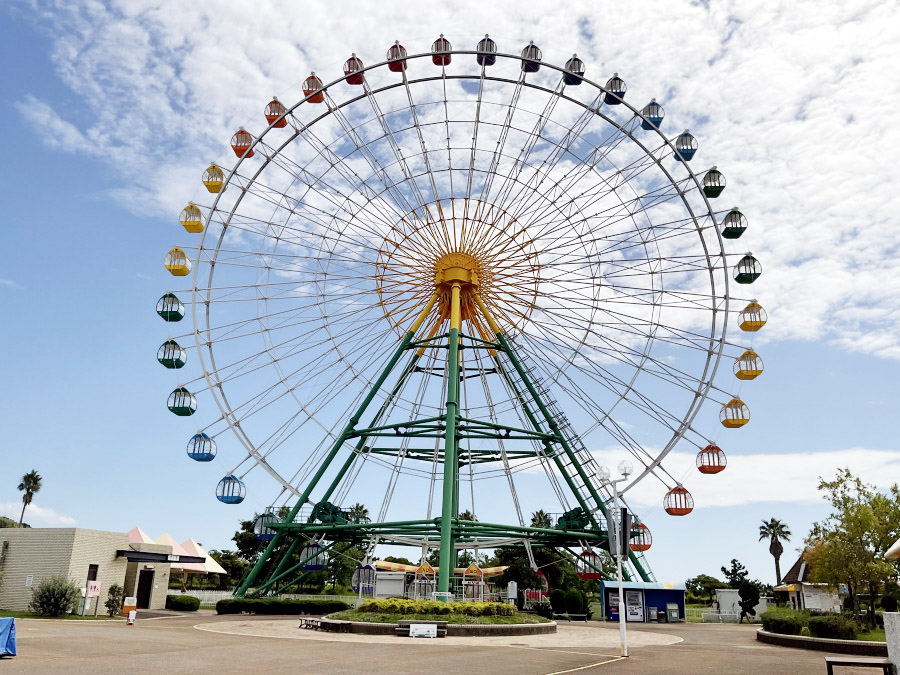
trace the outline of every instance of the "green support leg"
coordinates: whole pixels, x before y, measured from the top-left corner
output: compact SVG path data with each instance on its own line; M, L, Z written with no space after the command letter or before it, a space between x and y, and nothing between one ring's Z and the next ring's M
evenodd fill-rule
M454 325L450 331L448 358L448 378L446 412L446 425L442 501L440 558L438 580L438 592L448 593L455 554L455 549L453 533L454 523L458 515L454 510L455 498L458 489L457 474L457 422L459 411L459 375L458 352L459 330ZM459 302L459 292L457 287L454 291L456 304Z

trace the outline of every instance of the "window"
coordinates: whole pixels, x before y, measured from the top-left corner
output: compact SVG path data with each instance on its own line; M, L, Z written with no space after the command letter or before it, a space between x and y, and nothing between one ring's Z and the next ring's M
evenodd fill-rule
M89 567L87 579L89 581L96 581L97 579L99 565L95 564L91 564Z

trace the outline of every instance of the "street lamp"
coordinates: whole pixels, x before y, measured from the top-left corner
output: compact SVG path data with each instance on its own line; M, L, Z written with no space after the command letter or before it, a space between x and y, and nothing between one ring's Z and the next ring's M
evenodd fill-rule
M618 614L620 630L620 638L621 656L628 657L622 568L623 560L623 549L628 543L622 531L621 511L618 504L618 483L626 481L633 470L633 464L626 459L619 462L617 469L623 478L612 480L609 469L604 466L600 467L599 472L600 478L612 486L613 494L613 516L614 528L608 528L608 538L615 544L610 547L615 554L617 573L618 595ZM625 538L626 542L620 541L620 537Z

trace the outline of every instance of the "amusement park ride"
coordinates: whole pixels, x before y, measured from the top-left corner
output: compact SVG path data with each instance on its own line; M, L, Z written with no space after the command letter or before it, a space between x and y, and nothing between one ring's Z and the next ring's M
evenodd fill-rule
M725 244L744 235L748 221L738 209L716 210L711 204L725 190L725 177L715 166L697 176L690 168L699 144L688 130L670 137L661 131L665 111L655 98L639 110L625 101L626 84L616 73L602 86L585 77L586 65L574 55L561 67L548 64L535 44L507 55L487 36L471 50L454 50L442 35L427 52L412 55L396 42L381 63L367 66L354 54L345 62L343 75L326 85L314 72L303 82L303 98L288 108L275 97L265 108L266 128L257 136L241 127L230 143L238 159L230 170L213 162L202 177L213 203L187 205L179 221L200 242L169 251L164 267L176 277L192 276L190 287L161 296L156 310L166 322L182 321L189 300L193 318L192 330L163 342L157 360L174 370L196 357L203 375L173 389L167 407L179 417L198 413L197 394L206 393L218 410L187 444L187 456L202 463L216 459L218 435L229 429L244 450L216 487L216 498L229 505L244 501L249 472L268 473L281 490L255 524L267 548L236 594L263 594L288 586L321 563L336 542L352 542L373 556L377 545L403 545L438 552L437 595L447 597L458 551L521 544L533 566L532 546L554 547L574 554L585 577L605 577L598 554L607 544L606 514L613 499L611 483L585 444L632 454L639 468L618 493L651 476L665 486L664 509L674 517L691 513L694 499L662 463L679 443L698 447L696 466L703 475L723 471L726 454L694 424L704 399L719 400L721 425L735 429L750 421L746 403L713 383L722 357L732 357L738 381L755 379L764 369L757 353L725 336L731 320L747 336L764 326L767 314L755 300L739 300L730 291L758 279L761 266L751 254L727 252ZM544 524L526 521L516 481L543 472L562 513ZM652 542L647 524L634 519L625 578L653 581L644 553ZM496 500L506 493L517 524L459 519L461 508ZM383 501L372 521L351 514L353 489L382 483Z

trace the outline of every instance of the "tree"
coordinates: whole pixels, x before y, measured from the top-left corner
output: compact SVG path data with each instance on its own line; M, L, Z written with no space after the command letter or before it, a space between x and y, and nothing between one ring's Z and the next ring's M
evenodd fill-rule
M465 510L458 515L458 519L466 521L477 522L477 517L469 510Z
M42 477L38 474L36 470L33 470L23 476L21 482L16 489L24 493L22 497L23 505L19 523L19 527L21 527L24 519L24 513L27 506L31 504L34 496L42 488Z
M739 620L741 623L746 615L749 624L750 617L755 615L755 608L758 604L760 600L760 591L756 582L743 580L738 588L739 596L739 604L741 611Z
M541 509L532 514L531 521L531 527L549 529L552 527L550 514Z
M108 616L113 617L120 613L123 607L125 595L124 589L121 585L113 583L108 590L108 597L105 603Z
M61 616L70 612L74 609L76 601L80 599L81 592L78 586L63 574L42 580L36 589L32 593L32 599L29 605L30 610L42 616Z
M875 598L881 586L898 575L896 566L883 558L884 553L900 535L900 488L895 484L881 493L845 468L839 470L834 480L828 481L820 478L819 488L824 498L832 504L833 510L826 520L815 524L806 540L807 549L804 555L810 567L813 581L835 585L846 584L855 614L859 612L859 593L864 592L869 595L868 616L870 625L875 625Z
M366 506L360 503L355 503L348 511L348 515L351 522L356 523L366 523L370 522L369 512Z
M714 577L705 574L701 574L697 576L686 580L685 584L688 591L695 596L699 598L706 597L711 605L715 595L715 589L728 588L728 584Z
M774 558L775 562L776 576L776 585L780 585L782 581L780 566L780 558L783 552L782 540L789 541L791 536L791 532L785 524L773 517L768 522L763 521L759 528L759 542L767 538L770 540L769 551Z
M353 572L365 555L364 551L347 542L338 542L329 550L325 570L325 576L331 583L331 591L334 592L338 584L345 586L349 585Z
M411 565L415 565L412 561L407 558L403 557L389 556L385 556L382 560L386 562L391 562L400 564Z
M237 585L247 571L250 564L247 560L243 559L238 553L230 550L210 550L208 555L224 568L227 575L219 575L218 584L219 590L225 590L227 587Z
M729 588L739 589L742 583L747 580L748 572L743 564L742 564L736 559L732 559L730 569L726 569L724 566L720 568L728 583Z

